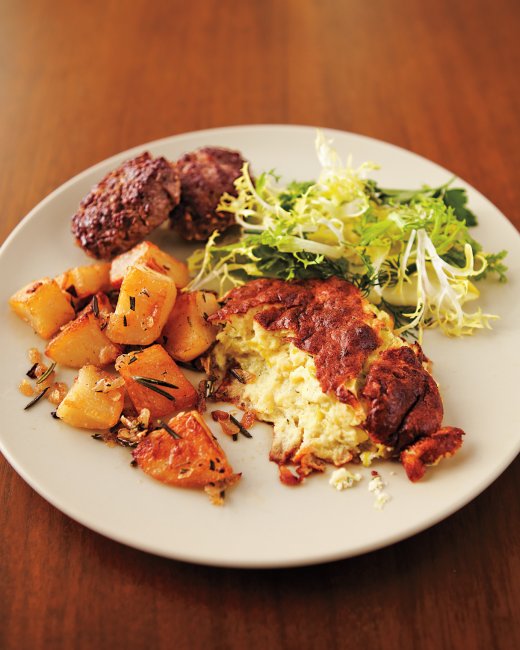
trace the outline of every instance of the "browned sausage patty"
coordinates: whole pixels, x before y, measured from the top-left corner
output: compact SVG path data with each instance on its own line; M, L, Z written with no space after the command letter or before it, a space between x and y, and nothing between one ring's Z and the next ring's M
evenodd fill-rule
M179 201L180 195L180 183L178 174L174 166L163 157L153 158L147 151L126 162L103 178L82 201L78 210L72 218L72 232L79 246L83 248L88 255L98 259L109 259L128 250L141 241L154 229L167 219L169 214Z
M187 240L203 241L207 240L214 230L223 231L235 222L232 214L216 211L221 195L226 192L236 196L234 181L241 175L242 167L245 161L239 152L223 148L211 147L206 147L184 154L177 163L181 186L181 199L179 204L172 213L172 226Z

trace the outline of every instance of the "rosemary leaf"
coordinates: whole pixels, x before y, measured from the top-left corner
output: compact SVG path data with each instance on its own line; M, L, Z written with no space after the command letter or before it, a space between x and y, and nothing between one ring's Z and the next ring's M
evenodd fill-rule
M153 383L150 383L147 379L142 377L134 376L133 378L136 382L153 391L161 395L171 401L175 401L175 397L169 393L163 390Z
M37 403L46 393L49 389L49 387L46 387L46 388L30 401L24 408L25 411Z
M38 385L44 382L51 374L56 366L56 362L53 362L49 368L37 379L36 384Z
M249 431L241 424L239 420L237 420L234 416L230 414L230 419L232 423L236 425L239 429L240 433L246 437L247 438L251 438L253 437Z
M160 426L162 428L171 436L175 439L182 439L182 437L166 423L162 421L157 422Z
M154 378L149 377L133 376L136 381L140 379L152 384L174 389L178 389L178 386L175 385L166 381Z

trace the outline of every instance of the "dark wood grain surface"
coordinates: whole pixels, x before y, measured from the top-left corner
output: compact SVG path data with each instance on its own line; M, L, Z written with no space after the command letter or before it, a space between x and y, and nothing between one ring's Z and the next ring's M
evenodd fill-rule
M4 0L0 5L0 157L1 241L37 202L78 171L118 151L154 139L196 129L244 123L301 123L354 131L398 144L442 164L477 187L520 228L519 36L520 6L516 0L423 1L417 0L236 0L144 1L92 0L88 3L35 0ZM122 546L82 527L43 501L0 456L0 649L179 648L241 649L246 648L422 648L511 649L520 647L518 608L520 600L520 524L518 460L488 490L448 520L404 542L364 556L321 566L289 570L253 571L214 569L165 560Z

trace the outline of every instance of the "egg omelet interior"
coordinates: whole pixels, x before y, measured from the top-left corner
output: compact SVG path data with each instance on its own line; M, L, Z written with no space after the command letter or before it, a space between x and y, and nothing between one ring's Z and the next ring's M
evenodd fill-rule
M218 343L214 351L214 361L220 372L225 372L230 360L255 377L241 387L242 406L253 409L261 420L274 424L274 435L271 458L280 462L291 460L297 463L305 454L311 454L315 457L340 466L358 456L368 464L375 457L385 455L385 447L372 444L362 425L367 416L359 402L352 406L339 401L335 396L324 393L316 376L316 367L313 357L290 342L290 332L267 331L254 319L255 309L244 314L239 316L232 316L218 336ZM376 352L389 347L399 346L404 343L392 333L390 328L383 327L382 346ZM355 394L359 377L347 387Z

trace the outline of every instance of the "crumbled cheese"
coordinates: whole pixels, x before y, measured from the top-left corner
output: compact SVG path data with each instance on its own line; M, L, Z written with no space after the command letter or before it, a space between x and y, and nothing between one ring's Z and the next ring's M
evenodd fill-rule
M357 473L353 473L348 470L344 468L340 468L332 473L329 483L331 486L335 487L336 490L341 491L352 487L355 483L360 481L362 478L361 474Z
M380 475L376 473L370 481L368 487L369 492L373 493L375 497L374 504L374 508L381 510L384 506L391 498L384 490L385 484L382 479Z

